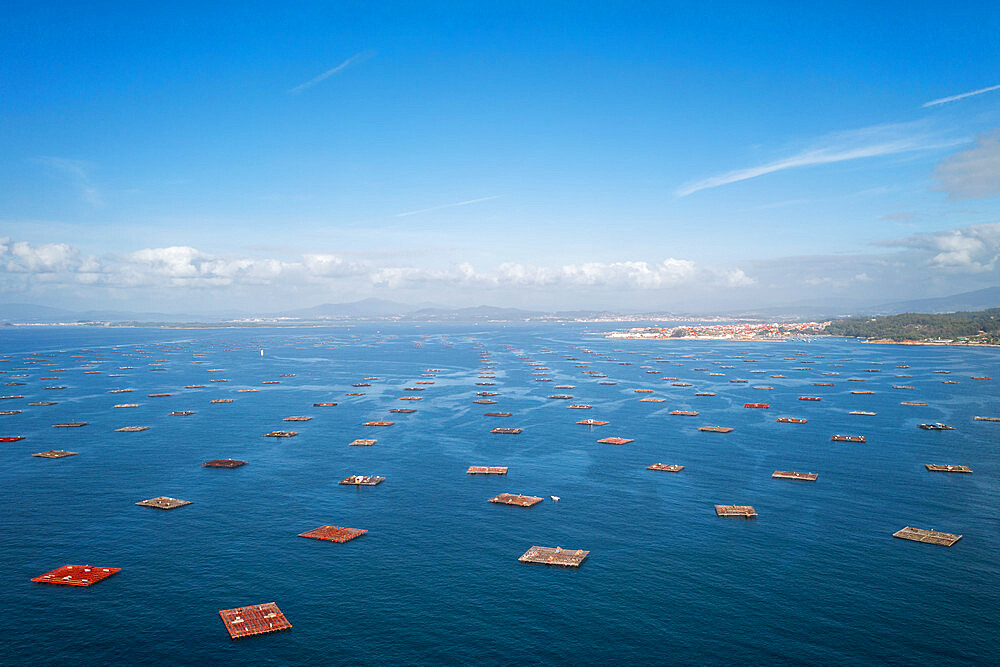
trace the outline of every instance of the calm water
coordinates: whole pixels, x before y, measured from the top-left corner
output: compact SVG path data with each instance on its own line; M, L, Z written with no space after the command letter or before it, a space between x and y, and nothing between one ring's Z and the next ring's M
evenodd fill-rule
M754 343L618 341L583 335L583 326L371 326L286 330L21 329L0 331L1 380L26 384L3 387L0 409L24 412L0 418L0 435L27 435L22 442L0 444L2 664L413 663L999 663L1000 424L973 421L973 415L1000 416L1000 353L996 350L864 345L853 341ZM232 643L217 610L275 600L295 627L292 631ZM121 573L89 588L37 585L28 579L67 563L120 567ZM591 555L578 571L521 564L516 559L532 544L590 549ZM891 538L905 524L965 535L950 549ZM366 528L369 534L344 545L295 537L321 524ZM532 509L489 504L485 499L504 491L545 497ZM761 516L755 521L715 517L713 504L753 504ZM195 502L170 512L138 507L134 502L162 494ZM336 483L352 473L385 475L379 487L354 489ZM507 477L467 477L464 469L471 465L509 465ZM775 469L819 472L813 483L770 479ZM970 465L973 475L927 473L924 463ZM201 467L208 458L246 459L249 465L231 470ZM76 451L80 455L53 461L29 456L49 448ZM954 432L922 432L916 424L939 421L958 427ZM829 442L833 433L866 435L867 444ZM687 466L678 474L645 470L655 461ZM471 403L483 390L499 391L496 406ZM273 429L298 430L296 438L277 440L260 436ZM480 378L483 351L489 351L495 380ZM610 434L636 439L622 447L596 444ZM412 386L423 386L422 401L397 401ZM521 427L522 435L490 435L492 426ZM731 434L701 433L703 425L732 426ZM808 424L776 424L777 416L808 417ZM395 420L391 428L362 428L362 421ZM612 422L594 429L574 423L588 417ZM52 429L64 421L88 421L82 429ZM116 433L124 425L151 426L145 433ZM347 444L363 437L379 439L371 449ZM743 409L743 402L770 402L770 410ZM698 410L699 417L668 416L676 409ZM290 415L312 415L310 422L285 424ZM551 370L544 378L520 354ZM567 403L592 403L593 410L567 410ZM415 414L388 414L395 407L416 407ZM513 412L508 419L483 417L490 411ZM876 417L848 415L849 410L874 410ZM167 416L172 410L195 410L189 417ZM822 396L822 402L796 401L799 395ZM664 376L694 385L675 388ZM351 388L372 375L371 387Z

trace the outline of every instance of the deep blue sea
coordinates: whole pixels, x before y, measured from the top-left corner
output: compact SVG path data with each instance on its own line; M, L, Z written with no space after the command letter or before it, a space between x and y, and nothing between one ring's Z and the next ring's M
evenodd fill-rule
M1000 423L973 421L973 415L1000 416L1000 350L866 344L844 339L756 342L610 340L584 333L613 325L370 325L304 329L161 330L38 327L0 329L0 381L25 383L0 387L0 409L23 412L0 416L0 435L26 435L21 442L0 443L0 664L77 664L656 664L1000 664ZM273 600L295 627L290 631L232 642L217 611ZM122 572L89 588L35 584L30 579L65 564L119 567ZM532 545L591 550L577 570L519 563L517 558ZM907 525L964 535L951 548L894 539L892 533ZM366 536L341 544L296 537L322 524L368 529ZM540 496L546 500L530 509L489 503L501 491ZM757 520L716 517L713 504L754 505ZM160 494L194 502L167 512L134 504ZM350 474L385 475L386 482L370 489L337 485ZM468 476L469 465L509 466L507 477ZM816 482L771 479L774 470L817 472ZM926 463L971 465L974 474L930 473ZM204 469L202 462L218 457L250 461L237 469ZM55 448L79 455L50 461L30 454ZM865 434L866 444L830 442L832 434ZM497 391L496 405L474 404L478 391ZM679 473L648 471L657 462L687 466ZM596 443L608 435L635 439L623 447ZM919 430L926 421L956 426L944 433ZM494 425L523 428L521 435L491 435ZM272 430L297 430L294 439L264 438ZM729 434L699 432L705 424L734 427ZM577 425L584 417L610 421L603 428ZM90 422L78 430L51 427L69 420ZM378 438L374 447L349 447L356 438ZM807 424L775 423L779 416L808 418ZM389 428L362 427L369 420L394 420ZM115 432L125 425L150 426L144 433ZM697 410L698 417L669 416L670 410ZM745 402L769 402L770 409L744 409ZM592 404L592 410L567 410L567 403ZM291 415L313 416L309 422L285 423ZM509 419L482 416L493 411L511 412Z

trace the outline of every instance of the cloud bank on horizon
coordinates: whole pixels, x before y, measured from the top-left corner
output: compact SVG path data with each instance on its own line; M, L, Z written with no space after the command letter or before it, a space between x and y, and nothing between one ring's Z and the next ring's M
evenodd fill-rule
M431 268L408 264L349 260L332 253L310 253L291 258L215 255L187 246L148 248L122 254L87 255L64 243L34 245L0 238L0 289L6 293L30 294L58 289L74 291L80 288L102 291L119 299L127 292L135 302L148 302L152 294L228 293L235 288L248 289L258 307L261 288L280 299L289 292L317 302L332 292L372 296L419 291L436 286L458 291L473 290L496 297L507 306L512 289L528 296L558 292L575 307L583 307L589 297L624 291L638 297L685 291L725 293L764 304L763 293L778 290L788 299L822 289L827 296L849 289L868 289L876 281L905 282L918 289L967 278L1000 284L1000 222L879 241L876 245L894 251L854 256L820 256L779 258L747 262L742 266L711 266L676 258L652 261L591 262L550 267L504 261L482 271L466 261L442 268Z

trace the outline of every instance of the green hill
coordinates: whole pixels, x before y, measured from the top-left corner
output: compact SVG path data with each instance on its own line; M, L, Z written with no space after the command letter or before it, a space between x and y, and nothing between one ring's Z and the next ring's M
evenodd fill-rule
M910 340L917 341L943 339L995 344L1000 343L1000 307L982 311L939 314L906 313L897 315L869 317L853 317L834 321L826 329L826 333L833 335L905 341Z

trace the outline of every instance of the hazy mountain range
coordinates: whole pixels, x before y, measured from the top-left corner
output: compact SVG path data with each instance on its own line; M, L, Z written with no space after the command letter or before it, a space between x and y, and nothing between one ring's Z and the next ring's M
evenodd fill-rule
M372 298L354 302L323 304L314 307L267 313L218 312L208 313L169 313L104 310L73 311L34 304L0 304L0 323L114 322L170 323L187 322L217 322L238 320L335 321L369 320L434 321L455 321L620 318L634 316L638 319L680 319L704 317L722 318L801 319L833 318L854 315L882 315L908 312L939 313L1000 307L1000 286L950 296L877 304L864 304L843 300L805 301L763 308L752 308L720 312L686 312L652 311L643 313L581 310L550 312L488 306L453 308L431 303L406 304L398 302Z

